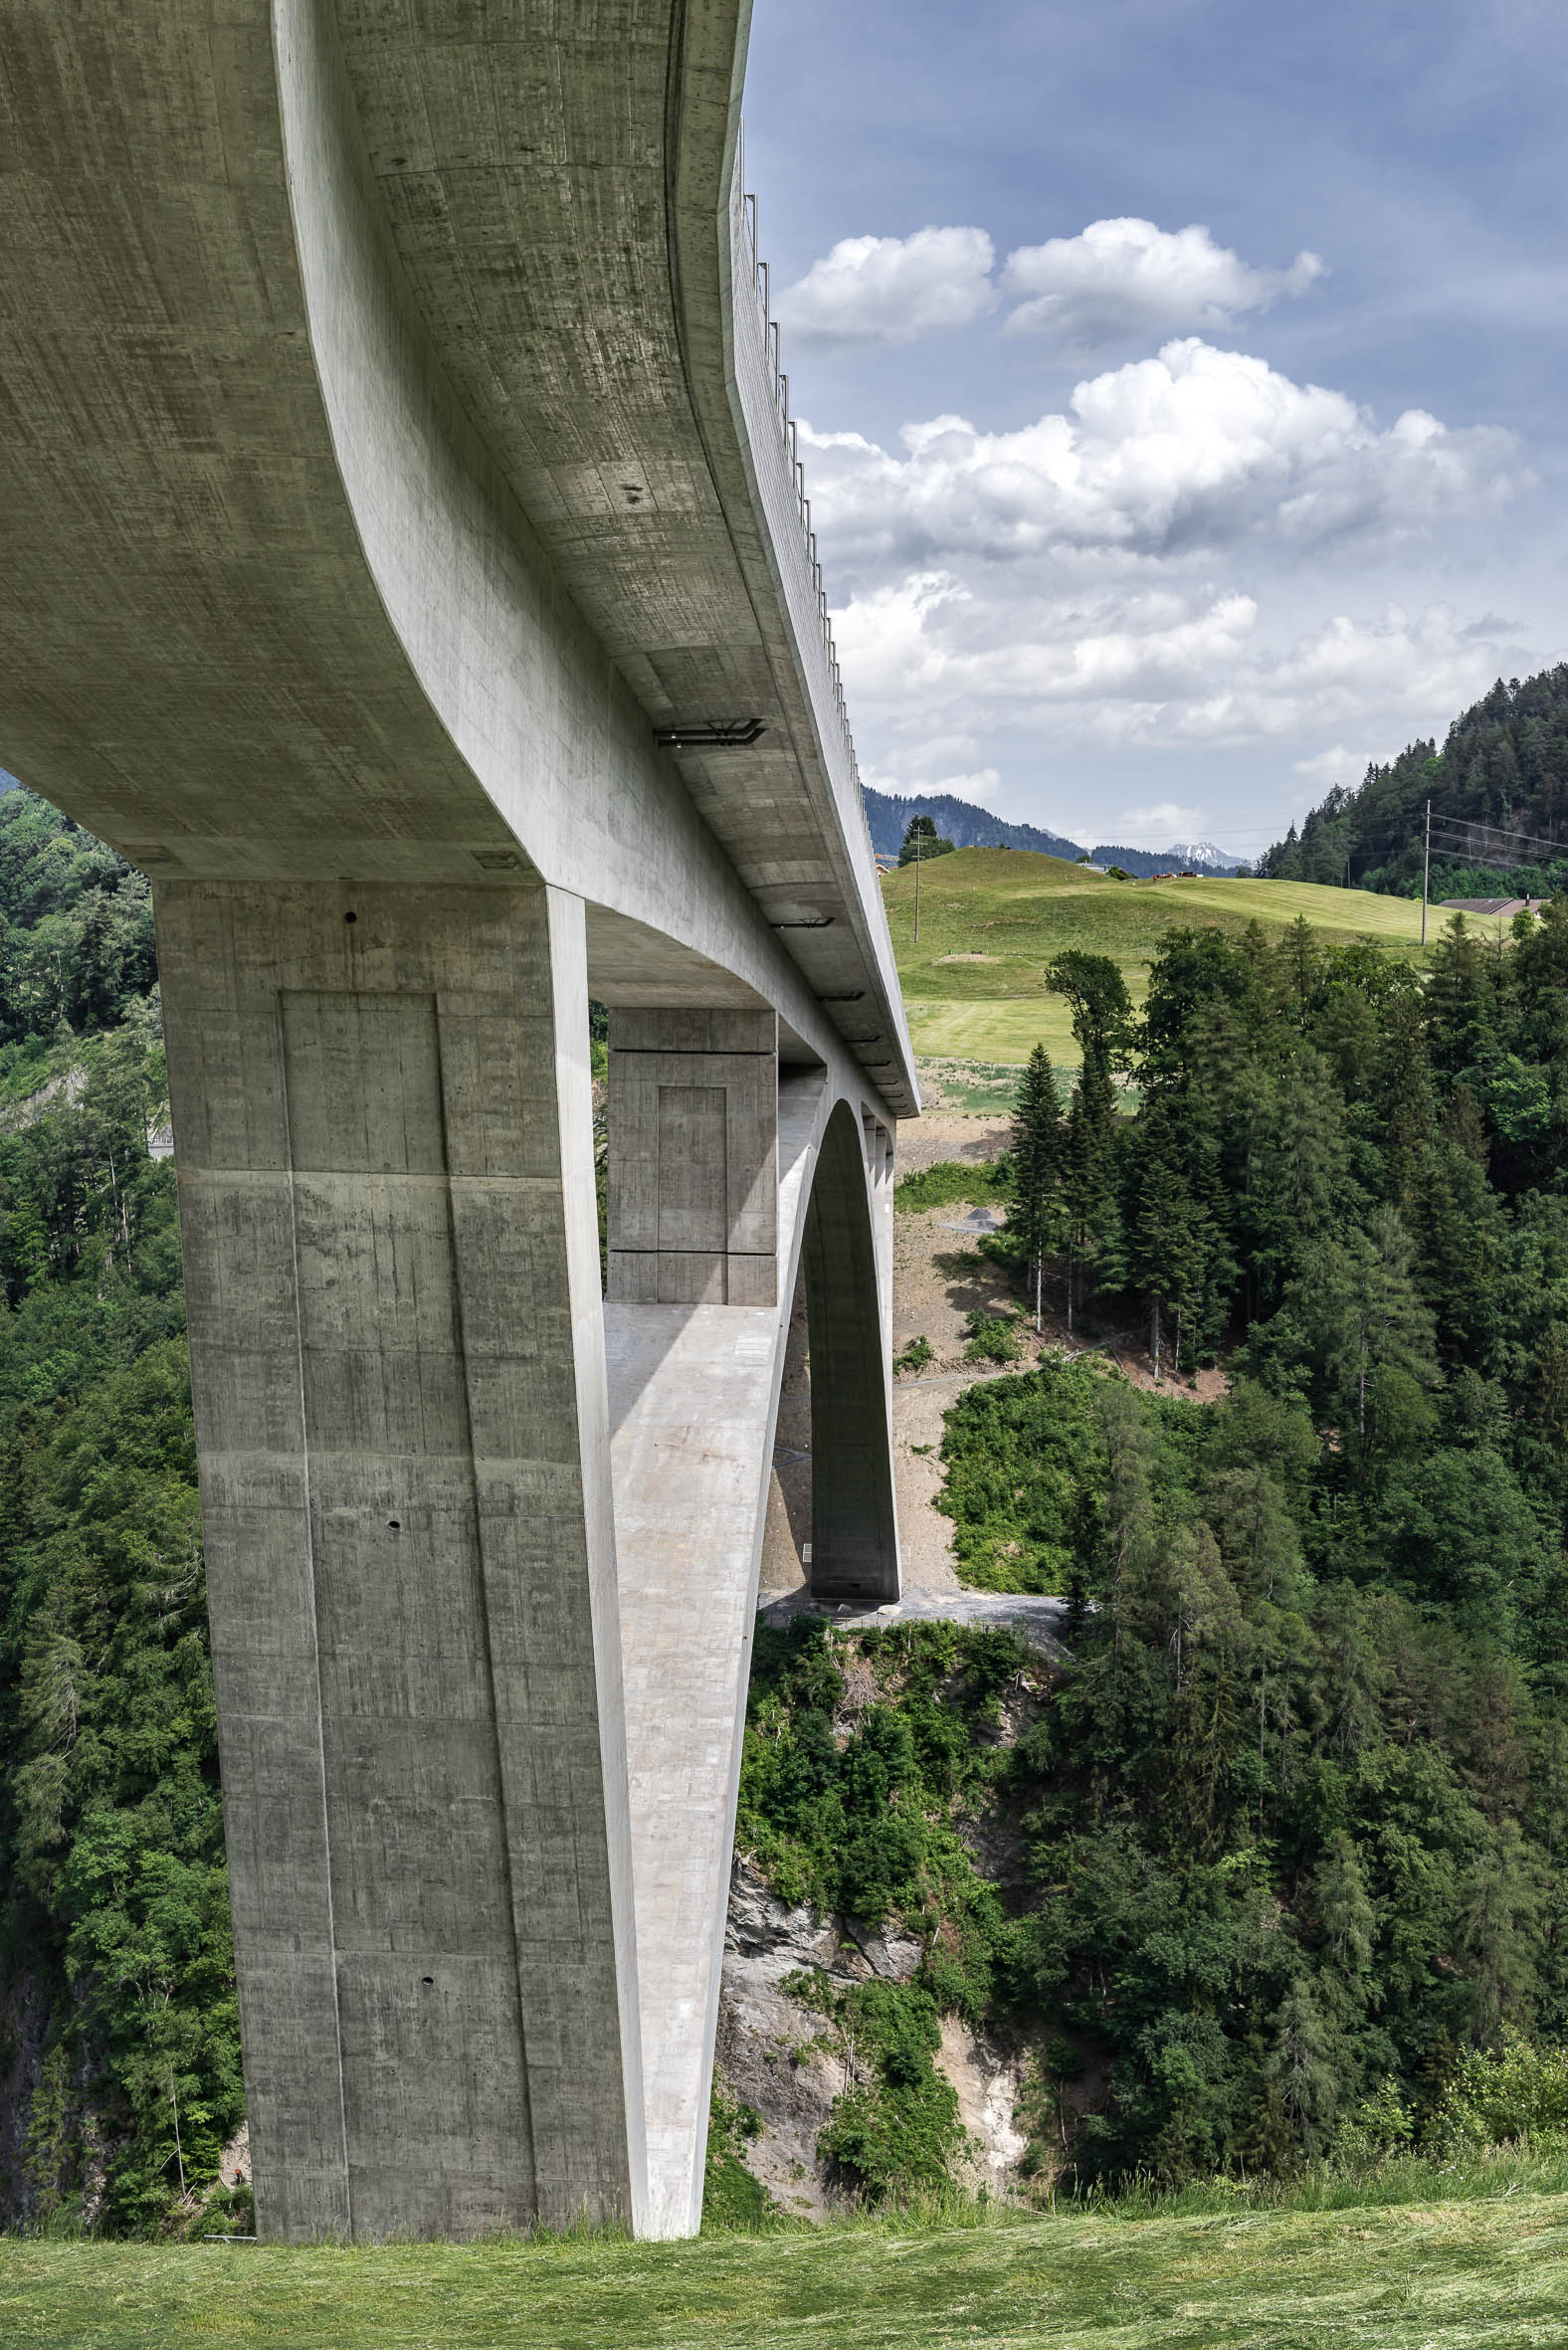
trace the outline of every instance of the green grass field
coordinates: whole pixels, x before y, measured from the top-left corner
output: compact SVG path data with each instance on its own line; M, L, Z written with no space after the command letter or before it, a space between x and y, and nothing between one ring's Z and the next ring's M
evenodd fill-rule
M1396 956L1420 957L1420 906L1410 900L1302 883L1224 880L1118 882L1064 862L1025 852L969 850L936 860L922 871L919 945L913 937L914 875L911 867L884 877L883 889L913 1043L918 1055L1020 1063L1039 1039L1059 1066L1077 1061L1066 1004L1043 989L1043 969L1054 955L1073 945L1109 955L1118 961L1135 1004L1143 1001L1149 961L1163 933L1174 924L1210 923L1239 932L1256 919L1273 938L1302 915L1328 940L1375 939Z
M0 2337L11 2350L1539 2350L1568 2341L1568 2194L1535 2192L1519 2177L1484 2200L1390 2207L1373 2202L1330 2210L1215 2208L1137 2219L1108 2213L925 2227L887 2223L641 2246L599 2237L516 2245L279 2249L240 2245L164 2247L10 2241L0 2244Z

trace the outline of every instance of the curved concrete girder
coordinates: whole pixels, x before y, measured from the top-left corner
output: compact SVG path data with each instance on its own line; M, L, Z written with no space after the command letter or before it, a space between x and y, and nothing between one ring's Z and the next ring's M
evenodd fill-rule
M748 0L585 0L568 14L460 13L432 39L428 22L394 6L343 8L344 53L378 204L430 347L573 595L656 722L757 718L765 730L748 746L677 754L696 805L771 919L827 913L831 922L790 942L818 993L863 983L903 1060L895 1108L913 1107L897 992L843 711L836 698L768 340L737 178L737 138Z
M887 1038L876 1048L901 1109L915 1100L880 906L797 712L770 730L807 778L804 796L741 766L682 776L649 737L662 705L607 617L585 621L586 577L563 578L567 539L547 549L497 456L493 416L467 411L409 287L366 150L336 15L324 0L237 0L216 17L198 0L76 13L42 0L2 0L0 274L5 294L0 462L0 757L151 872L186 879L350 879L513 885L532 869L554 884L663 930L771 1000L815 1051L829 1046L842 1016L812 1001L861 986ZM725 316L724 180L739 46L733 14L706 0L674 50L668 12L640 9L644 46L665 47L666 97L641 88L627 133L672 197L671 220L707 222L677 271L686 311L674 302L664 224L643 208L650 311L621 351L623 406L595 418L597 457L611 467L639 438L647 372L668 383L694 449L694 395L670 375L669 353L701 384L704 414L729 402L731 340L679 320ZM841 869L846 904L822 932L770 932L763 872L737 873L732 855L767 832L766 809L800 836L774 845L773 881ZM765 581L743 589L704 538L665 569L691 589L682 644L713 651L712 614L766 611ZM603 93L569 43L556 42L549 76L557 137L587 138ZM591 155L511 156L508 201L560 167L592 185ZM601 534L602 569L632 579L650 555L629 529ZM568 347L593 314L591 301L543 322ZM708 445L745 476L735 414ZM528 291L547 313L552 277L542 264ZM379 13L344 9L351 32Z
M794 1284L819 1207L852 1219L860 1235L855 1310L870 1309L875 1329L890 1306L884 1256L875 1245L889 1137L867 1117L864 1093L822 1074L781 1076L778 1098L778 1299L772 1306L606 1304L605 1312L647 2118L649 2234L679 2237L698 2228L738 1782L768 1490ZM891 1491L891 1413L882 1420L880 1467L872 1414L861 1412L854 1456L863 1472ZM898 1597L896 1545L888 1519L877 1597ZM827 1509L814 1520L814 1541L843 1556ZM848 1499L853 1556L864 1558L863 1513ZM818 1291L815 1313L841 1318L847 1303ZM811 1327L815 1448L819 1321ZM834 1505L846 1505L846 1484L833 1473Z

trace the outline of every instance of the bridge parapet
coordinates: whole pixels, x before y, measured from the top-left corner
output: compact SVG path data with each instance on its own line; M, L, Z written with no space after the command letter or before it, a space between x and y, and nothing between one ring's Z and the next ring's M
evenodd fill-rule
M798 427L790 414L788 376L783 367L779 323L771 314L771 273L759 250L756 196L746 191L743 125L736 141L729 202L730 272L735 392L759 503L767 518L781 591L792 621L818 728L820 748L852 855L863 841L866 861L855 860L862 888L877 891L875 852L867 819L825 582L798 446Z

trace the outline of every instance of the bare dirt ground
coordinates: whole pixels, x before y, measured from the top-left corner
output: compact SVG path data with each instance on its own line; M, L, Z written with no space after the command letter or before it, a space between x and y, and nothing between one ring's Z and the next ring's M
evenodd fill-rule
M976 1379L1007 1375L1006 1370L965 1361L965 1319L975 1309L995 1313L1024 1303L1015 1275L983 1255L973 1234L962 1229L973 1203L959 1201L936 1209L895 1214L893 1256L893 1353L923 1334L934 1355L921 1374L896 1379L893 1398L895 1489L905 1590L914 1596L959 1592L950 1520L935 1507L944 1479L939 1456L945 1413ZM803 1590L808 1579L802 1555L811 1538L810 1392L804 1295L797 1290L783 1384L760 1590L765 1602ZM1040 1334L1026 1315L1021 1358L1009 1369L1026 1370L1043 1354L1093 1347L1144 1389L1155 1385L1146 1332L1081 1310L1068 1330L1064 1281L1048 1276ZM898 1178L941 1162L989 1162L1006 1145L1007 1120L938 1108L899 1131L897 1151ZM1200 1403L1211 1403L1226 1393L1226 1377L1218 1368L1173 1380L1167 1359L1158 1391Z
M986 1160L995 1157L1008 1143L1009 1119L986 1115L978 1116L939 1107L929 1108L920 1118L899 1128L895 1171L900 1178L942 1161Z

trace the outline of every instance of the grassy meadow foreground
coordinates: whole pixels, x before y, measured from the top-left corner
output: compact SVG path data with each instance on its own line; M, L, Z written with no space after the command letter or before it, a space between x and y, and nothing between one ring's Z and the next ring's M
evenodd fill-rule
M996 2350L1522 2350L1568 2337L1568 2194L1533 2190L1525 2173L1502 2188L1500 2172L1487 2200L1313 2210L1182 2208L1140 2219L1111 2211L1023 2221L1003 2215L924 2227L897 2221L642 2247L603 2237L476 2247L397 2246L371 2250L25 2243L0 2244L0 2336L15 2350L622 2350L622 2345L791 2350L830 2341L836 2350L935 2350L981 2342Z
M1142 1007L1150 964L1163 934L1174 924L1203 924L1239 936L1256 920L1271 943L1302 916L1325 943L1373 939L1401 961L1420 956L1421 905L1407 898L1300 882L1203 878L1188 881L1118 881L1069 863L1027 852L976 849L933 860L921 873L920 939L914 943L914 871L910 867L884 877L883 891L914 1048L921 1055L1022 1063L1038 1039L1058 1067L1078 1063L1069 1005L1044 989L1043 969L1053 957L1073 947L1106 955L1116 962L1136 1009Z

